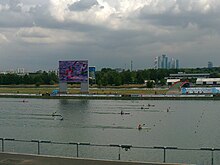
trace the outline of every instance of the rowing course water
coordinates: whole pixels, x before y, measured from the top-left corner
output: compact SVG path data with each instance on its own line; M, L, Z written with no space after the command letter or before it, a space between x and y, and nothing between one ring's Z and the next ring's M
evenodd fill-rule
M81 100L25 99L25 102L21 99L5 98L0 98L0 132L2 137L21 139L36 139L69 142L87 142L101 144L130 144L138 146L173 146L189 148L211 147L220 148L220 132L219 123L220 113L219 109L220 101L170 101L128 100ZM131 160L129 159L148 161L161 160L160 154L150 151L146 152L141 150L136 152L130 151L123 155L124 159ZM209 163L209 158L196 154L195 159L202 159L201 164ZM184 158L191 159L193 152L182 153L181 161L185 161ZM138 124L143 124L147 129L137 130ZM42 151L45 155L52 151L47 148L43 148ZM68 149L63 149L63 155L70 156L73 153L67 153ZM106 158L116 158L114 151L112 155L106 154ZM95 151L91 150L94 155L86 154L92 156L98 155L99 150ZM16 151L16 146L7 148L10 151ZM180 161L175 158L169 158L171 162ZM216 156L216 161L219 161L220 157ZM198 163L196 162L188 162L191 163Z

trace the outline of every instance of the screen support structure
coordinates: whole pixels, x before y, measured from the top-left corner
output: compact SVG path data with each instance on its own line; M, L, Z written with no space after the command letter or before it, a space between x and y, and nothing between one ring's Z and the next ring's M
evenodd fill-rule
M81 87L80 92L83 93L89 93L89 69L87 71L87 81L83 82L81 82ZM89 64L88 67L89 68Z
M59 93L63 94L67 94L67 88L68 90L67 86L67 82L59 82Z
M89 93L89 68L87 71L87 81L83 82L81 82L81 87L80 92L83 93Z
M83 93L89 93L89 81L85 82L81 82L81 87L80 92Z
M68 84L65 82L60 82L59 85L59 93L62 94L67 94L68 90ZM83 93L89 93L89 82L81 82L80 88L80 92Z

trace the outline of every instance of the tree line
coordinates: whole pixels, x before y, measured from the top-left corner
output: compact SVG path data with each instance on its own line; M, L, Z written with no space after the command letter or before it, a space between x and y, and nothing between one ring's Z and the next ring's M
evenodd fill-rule
M154 84L161 85L165 85L166 83L166 77L169 77L170 74L176 74L180 72L187 73L193 73L191 74L200 73L210 73L210 77L220 77L220 67L216 67L214 68L193 68L173 69L148 69L135 71L125 70L121 72L117 72L116 70L108 68L104 68L100 71L96 72L96 84L100 86L105 86L110 85L117 86L127 84L144 84L144 81L147 80L147 84L146 82L147 87L153 87ZM190 81L195 81L195 79L191 79Z
M154 83L158 85L164 85L166 82L165 77L169 77L170 74L174 74L179 72L190 73L210 73L211 77L220 77L220 67L210 68L196 68L174 69L147 69L134 71L126 70L119 72L114 69L108 68L104 68L99 71L96 72L96 77L95 81L90 81L90 84L96 84L99 86L117 86L127 84L144 84L144 81L148 79L147 84L148 87L152 87ZM12 74L11 73L7 74L0 74L0 85L18 85L22 84L27 85L31 85L35 84L36 86L43 85L53 85L59 83L59 79L57 74L55 72L37 71L36 73L32 73L24 75Z
M57 83L58 83L58 77L56 73L55 72L37 71L36 73L32 73L23 75L19 75L14 73L12 74L13 73L4 74L0 74L0 85L20 85L22 84L27 85L31 85L35 84L37 86L44 85L42 84L49 85L53 85Z

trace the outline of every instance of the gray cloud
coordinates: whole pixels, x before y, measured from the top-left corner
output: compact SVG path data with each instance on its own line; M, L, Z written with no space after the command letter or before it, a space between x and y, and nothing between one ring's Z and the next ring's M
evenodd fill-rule
M68 7L71 11L81 11L90 9L92 6L98 5L100 4L96 1L98 0L80 0L82 1L78 1L72 4Z
M205 66L208 61L220 62L219 54L219 48L220 36L219 31L220 19L220 3L216 0L205 1L183 0L176 1L172 0L162 0L158 1L142 0L137 1L125 0L105 0L101 1L93 0L64 0L60 1L54 0L47 1L41 0L0 0L0 7L0 70L19 67L23 67L29 70L44 69L57 69L57 60L66 59L89 59L91 65L95 65L99 68L106 67L128 67L132 59L136 69L142 69L153 66L154 57L162 54L166 54L172 57L179 58L182 66L187 67Z
M6 36L0 33L0 44L8 43L8 40Z
M173 26L186 28L189 24L195 24L199 26L201 28L209 28L218 29L220 28L215 28L219 26L220 22L219 23L219 18L215 16L220 16L220 12L216 11L216 12L211 11L207 13L199 13L194 11L190 12L186 12L177 14L167 11L163 13L157 14L151 14L145 13L145 11L143 9L141 16L140 14L140 19L146 20L150 22L155 25L162 26Z
M23 5L20 0L9 0L9 5L11 10L17 12L21 12L22 11L22 7Z

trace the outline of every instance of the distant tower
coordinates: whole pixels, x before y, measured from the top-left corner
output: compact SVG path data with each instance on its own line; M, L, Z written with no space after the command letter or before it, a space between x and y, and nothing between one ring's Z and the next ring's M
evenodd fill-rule
M163 68L168 69L168 57L165 57L165 67Z
M131 59L131 71L133 71L133 61Z
M171 69L171 61L169 61L168 64L168 69Z
M171 58L171 68L174 69L175 69L175 59L173 58Z
M162 56L162 61L161 66L162 64L161 68L164 69L166 68L166 55L164 53Z
M175 68L178 69L179 69L179 60L177 58L175 64L176 65Z
M154 69L158 69L158 57L159 56L155 57L154 64Z
M213 68L213 63L209 61L208 64L208 68Z
M160 69L162 66L161 56L157 56L156 58L155 56L154 65L154 69Z
M162 55L161 68L166 69L168 69L168 57L164 54Z

